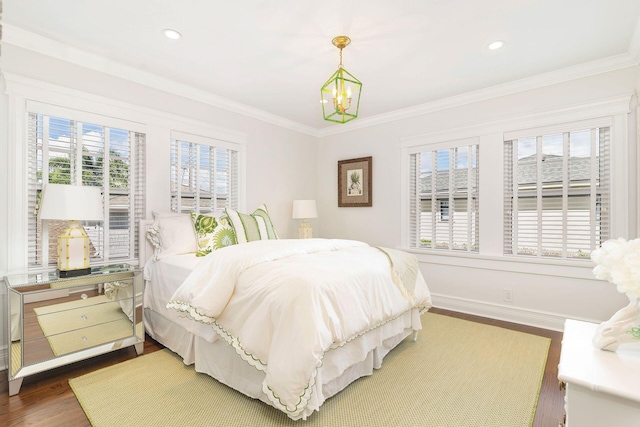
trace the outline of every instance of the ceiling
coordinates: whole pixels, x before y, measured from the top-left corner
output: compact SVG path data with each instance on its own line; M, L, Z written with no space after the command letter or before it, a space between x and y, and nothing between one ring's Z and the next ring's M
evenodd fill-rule
M625 63L629 65L640 63L640 0L394 0L310 1L254 0L232 1L192 0L180 2L173 0L3 0L4 42L20 44L17 36L45 37L80 52L108 59L107 72L150 77L142 80L168 88L177 81L174 91L207 94L212 103L259 117L264 111L269 120L293 124L313 132L343 126L322 120L319 88L339 66L338 50L330 42L337 35L348 35L353 41L344 51L344 67L363 83L359 120L352 123L376 118L507 84L517 91L517 83L542 74L575 68L601 70L603 63ZM161 33L166 27L178 30L184 36L179 40L170 40ZM505 40L504 48L492 51L486 46L494 40Z

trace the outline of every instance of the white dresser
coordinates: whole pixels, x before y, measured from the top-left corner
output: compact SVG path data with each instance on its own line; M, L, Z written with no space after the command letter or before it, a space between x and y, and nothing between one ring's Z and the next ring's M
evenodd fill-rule
M624 427L640 427L640 343L626 344L621 345L616 352L603 351L594 347L591 341L598 325L591 323L573 320L567 320L565 324L558 374L559 380L566 385L565 405L566 427L603 427L607 426Z

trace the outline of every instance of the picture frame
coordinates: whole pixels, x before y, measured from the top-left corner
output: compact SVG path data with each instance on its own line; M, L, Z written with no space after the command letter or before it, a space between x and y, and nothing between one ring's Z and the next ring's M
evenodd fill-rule
M372 156L338 161L338 207L372 207Z

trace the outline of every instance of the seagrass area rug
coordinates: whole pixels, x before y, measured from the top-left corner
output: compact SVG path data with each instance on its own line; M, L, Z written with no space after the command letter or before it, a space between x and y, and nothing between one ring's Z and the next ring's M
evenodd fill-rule
M166 349L145 355L68 381L93 426L223 426L227 427L266 426L345 426L396 426L515 427L532 425L550 343L548 338L476 323L441 315L427 313L422 317L423 328L416 343L409 337L384 358L383 366L372 375L358 380L330 399L305 421L292 421L283 413L257 400L251 399L184 365L178 356Z

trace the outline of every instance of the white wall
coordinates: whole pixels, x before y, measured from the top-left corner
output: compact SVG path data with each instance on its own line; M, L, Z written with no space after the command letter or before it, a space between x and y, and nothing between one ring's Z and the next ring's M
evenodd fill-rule
M614 285L592 279L591 264L577 268L554 262L512 262L502 257L502 198L501 189L503 132L532 127L511 127L536 122L548 111L562 111L569 117L586 104L598 106L601 101L616 97L636 101L633 92L640 75L640 67L633 67L471 104L321 138L318 148L318 200L320 223L317 231L323 237L349 238L363 240L371 244L393 247L402 247L401 180L401 141L425 134L427 139L446 141L453 135L464 137L478 137L480 142L480 201L481 245L491 249L480 256L459 257L417 251L421 268L434 295L434 304L441 307L561 330L564 319L568 317L598 321L607 319L627 302L626 297L617 293ZM364 156L373 156L373 208L337 208L337 161ZM627 172L621 181L623 187L616 188L620 199L627 198L628 209L616 216L623 219L615 227L624 237L633 238L637 235L635 133L626 128L635 126L635 120L623 113L624 139L630 139L628 154L620 158ZM512 289L513 302L504 302L504 289ZM360 115L366 116L366 103L363 98ZM486 182L501 183L496 187L487 188ZM498 156L486 156L490 151Z
M491 132L482 131L481 146L501 144L502 131L495 131L495 123L508 118L528 115L632 93L634 87L639 87L640 68L635 67L435 112L318 139L271 124L74 65L9 45L4 45L0 62L2 71L51 83L70 90L59 99L67 99L81 93L113 101L112 109L124 104L139 117L155 117L148 128L147 211L168 209L168 133L172 123L183 123L240 136L246 143L246 209L251 210L263 202L268 205L279 233L284 237L295 237L298 221L290 219L292 199L318 199L319 218L313 221L315 236L359 239L375 245L394 247L401 246L401 171L400 140L418 135L453 132L465 128L481 129L492 122ZM525 263L508 261L497 255L467 258L436 254L420 253L421 268L430 285L436 305L525 323L560 328L565 317L604 320L625 303L625 298L615 292L613 285L593 280L589 268L550 263ZM337 161L373 155L373 208L337 208ZM9 144L22 144L8 138L10 110L6 95L0 98L0 200L7 200L10 191L7 173ZM15 272L16 266L9 267L9 252L20 248L21 241L0 244L0 276ZM16 214L0 204L0 242L6 242ZM637 200L634 174L637 167L631 145L625 189L630 199ZM494 242L501 237L501 229L481 214L485 229L498 231L494 235L483 233L481 242ZM5 289L0 290L0 337L5 343ZM489 193L485 190L481 203L501 203L502 197L498 192ZM627 214L630 223L640 224L633 201ZM505 288L512 289L513 303L505 303L502 296ZM481 168L493 168L492 159L483 159ZM366 117L366 99L363 98L361 116ZM629 226L629 238L636 235L635 227ZM629 137L635 141L633 130L628 131ZM629 119L630 129L635 122Z
M297 237L298 220L291 219L292 201L296 199L314 199L316 194L316 138L271 124L100 73L9 45L3 45L0 65L3 73L33 79L36 87L30 93L38 93L40 86L47 95L42 101L65 105L78 103L82 105L98 105L106 101L105 111L117 117L147 123L147 217L154 210L169 210L169 132L177 124L181 131L199 133L206 132L246 141L246 196L242 203L249 213L261 204L266 203L280 237ZM8 141L9 117L8 97L4 94L0 99L0 201L0 277L18 272L27 266L11 260L8 251L26 251L26 241L13 241L9 244L10 228L14 226L17 212L9 211L10 178L6 174L12 159L7 155L9 144L14 144L21 150L25 141ZM3 285L0 290L0 342L6 343L6 291ZM0 369L7 362L0 359Z

